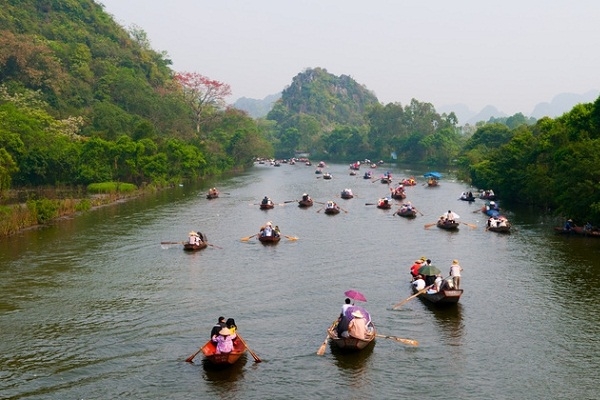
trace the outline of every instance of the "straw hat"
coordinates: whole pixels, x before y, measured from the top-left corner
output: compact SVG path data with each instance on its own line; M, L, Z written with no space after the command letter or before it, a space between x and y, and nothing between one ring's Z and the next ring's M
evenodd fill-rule
M459 263L457 259L454 259L452 262L452 264L458 264Z
M231 335L231 333L230 329L226 328L222 328L219 332L219 334L223 336L227 336Z
M356 310L354 311L350 314L356 318L363 318L363 314L359 311L361 310Z
M268 226L272 226L272 222L270 221L268 221L266 225Z
M199 236L197 233L192 231L192 232L189 233L189 236Z

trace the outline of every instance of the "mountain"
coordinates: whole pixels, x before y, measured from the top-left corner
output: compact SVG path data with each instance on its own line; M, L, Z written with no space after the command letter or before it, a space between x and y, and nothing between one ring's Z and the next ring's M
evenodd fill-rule
M364 124L364 112L368 106L379 103L375 94L349 76L345 75L337 76L329 73L323 68L309 68L294 77L291 84L283 90L281 98L275 104L272 110L268 113L267 118L277 121L281 127L288 127L295 126L297 116L302 115L310 116L320 124L323 131L329 131L337 125L359 126Z
M560 116L569 111L577 104L594 102L600 94L599 90L591 90L583 94L567 93L562 93L557 95L549 102L538 103L533 110L528 116L538 119L546 116L552 118ZM488 121L490 117L504 117L508 116L504 112L497 110L494 106L488 105L478 113L474 112L464 104L456 103L458 104L446 105L436 108L439 113L447 113L454 112L458 119L460 125L468 124L474 125L478 122L483 121ZM525 112L522 113L527 116Z
M263 100L243 97L238 99L233 105L237 109L245 111L253 118L261 118L266 116L272 108L274 103L281 98L281 93L279 93L266 96Z
M537 104L531 114L532 117L539 119L545 116L553 118L561 115L571 110L576 105L582 103L590 103L595 101L600 94L599 90L591 90L583 94L567 93L562 93L557 95L549 102L545 102Z

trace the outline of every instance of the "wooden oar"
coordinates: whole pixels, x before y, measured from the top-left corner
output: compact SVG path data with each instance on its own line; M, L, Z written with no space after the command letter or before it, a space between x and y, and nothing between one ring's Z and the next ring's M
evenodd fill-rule
M186 358L185 362L189 362L191 363L196 356L202 351L202 347L200 347L200 349L198 351L187 358Z
M255 363L259 363L263 361L249 348L247 344L244 340L239 333L235 333L237 334L237 338L241 339L240 340L248 350L254 359L255 361Z
M213 244L207 243L208 246L214 247L220 249L224 249L221 247Z
M437 224L437 222L435 223L426 224L425 223L424 228L427 229Z
M321 211L326 207L324 207L320 208L318 211L317 209L317 213L321 213L319 212Z
M183 244L186 243L181 241L179 242L172 242L168 241L164 241L159 243L162 245L169 244Z
M286 235L282 235L289 240L298 240L298 237L290 236Z
M331 329L336 325L337 321L338 320L335 320L330 327L327 332L328 332L326 337L324 341L319 348L317 352L317 355L322 356L325 352L326 348L329 338L329 329Z
M239 240L243 241L247 241L252 238L258 235L258 233L253 235L245 237L244 237Z
M466 225L473 229L477 227L476 225L467 223L461 221L461 223Z
M376 334L376 337L391 339L407 344L415 346L419 346L419 342L417 340L411 339L402 338L395 336Z
M377 205L377 203L365 203L366 206L371 205Z
M406 299L396 304L392 307L392 309L396 309L396 308L417 297L421 294L424 293L433 286L435 285L433 284L428 286L427 286Z

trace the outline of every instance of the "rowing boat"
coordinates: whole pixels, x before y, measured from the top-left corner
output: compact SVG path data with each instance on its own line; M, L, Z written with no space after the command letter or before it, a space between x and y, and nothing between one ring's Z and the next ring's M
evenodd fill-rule
M454 304L458 303L459 300L463 293L463 289L458 289L446 288L436 292L424 292L418 295L419 298L430 303L440 306L445 305ZM420 291L411 284L413 295Z
M206 248L207 246L208 248L208 244L204 242L201 242L197 244L188 243L184 243L183 246L184 251L187 251L192 252L201 250Z
M234 339L233 344L233 350L229 353L216 353L216 344L209 340L201 349L202 352L207 362L214 366L221 367L225 367L230 366L234 364L240 359L242 355L246 353L247 349L243 341L238 339Z

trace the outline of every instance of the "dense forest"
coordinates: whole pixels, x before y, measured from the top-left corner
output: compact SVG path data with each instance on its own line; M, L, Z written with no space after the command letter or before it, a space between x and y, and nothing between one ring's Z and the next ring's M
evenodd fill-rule
M310 152L311 157L339 161L370 159L456 168L461 178L479 188L493 188L501 199L531 204L578 221L600 223L600 169L596 160L596 147L600 147L600 101L578 105L561 117L535 120L519 113L509 117L483 121L474 126L459 126L455 113L437 113L432 104L414 99L408 104L381 104L373 93L347 75L334 76L322 68L308 68L295 76L265 118L253 119L246 113L224 103L231 90L226 83L215 81L197 72L173 71L168 54L152 49L146 33L138 27L124 28L115 23L99 4L91 0L0 0L0 200L6 200L9 189L70 186L87 189L106 182L126 183L135 187L162 186L248 168L256 156L288 158L299 152ZM43 204L27 202L34 211L33 224L55 214L40 212ZM0 208L3 217L9 212ZM0 234L8 230L0 226Z
M3 0L0 14L0 192L12 187L55 185L80 185L108 181L129 182L138 186L148 184L163 185L248 167L257 155L269 156L272 151L258 124L245 113L225 106L223 100L230 91L228 85L214 81L197 73L174 72L166 52L154 52L144 31L136 27L126 29L116 24L100 5L91 0Z

